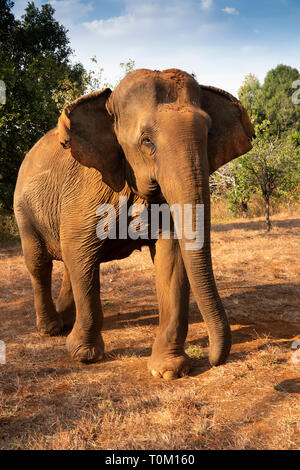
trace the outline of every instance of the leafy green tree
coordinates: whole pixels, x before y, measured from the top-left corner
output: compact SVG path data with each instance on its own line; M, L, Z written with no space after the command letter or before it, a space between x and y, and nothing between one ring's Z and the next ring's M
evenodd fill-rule
M281 64L269 71L265 78L262 88L262 92L265 114L265 118L270 121L270 127L269 131L271 134L280 136L284 133L289 132L293 129L300 130L300 106L295 105L292 100L292 96L295 91L292 86L294 81L300 78L300 72L295 68Z
M241 213L245 218L248 214L248 203L253 193L253 188L250 188L247 180L242 172L238 170L239 166L239 161L234 161L225 165L211 175L209 184L211 196L215 199L229 199L229 208L235 216Z
M261 86L257 77L252 74L247 75L238 93L239 98L247 110L250 116L256 116L258 124L266 120L270 120L269 133L275 136L280 136L284 134L289 133L293 130L300 130L300 106L293 103L292 97L295 91L293 87L293 83L300 78L299 70L286 65L278 65L277 67L269 71L265 78L263 85Z
M266 212L266 220L268 231L271 227L270 216L270 200L275 198L280 199L292 194L295 187L299 182L299 178L300 106L293 103L292 97L295 91L292 84L300 78L299 70L285 65L278 65L277 67L269 71L265 78L263 85L260 85L258 78L251 74L247 75L239 91L239 98L246 108L248 112L256 121L257 138L254 142L253 150L246 155L228 164L227 171L230 175L232 182L229 199L231 210L235 213L240 212L241 207L245 208L253 193L258 192L264 197Z
M265 117L263 102L263 98L261 85L258 78L253 74L248 74L245 78L243 83L238 92L239 99L243 104L247 110L250 116L256 116L260 123Z
M233 211L240 205L241 201L248 201L253 193L260 193L264 199L267 231L271 230L270 211L270 201L273 199L282 199L292 192L300 182L300 155L298 143L299 133L281 139L272 135L270 121L265 120L263 123L256 125L256 133L257 137L253 144L253 149L245 155L237 160L231 163L231 171L235 180L235 184L230 193L231 208Z
M12 199L16 178L20 164L25 155L32 146L43 134L56 125L60 110L53 98L54 91L59 89L66 80L74 91L75 97L79 96L84 92L85 86L83 79L84 67L80 64L72 65L70 61L71 50L66 29L54 19L54 9L48 4L42 5L41 9L36 8L33 2L29 3L21 20L15 20L11 10L13 6L13 2L9 0L0 0L0 79L6 84L6 103L0 106L0 202L3 207L10 210L12 206Z
M94 56L89 60L98 68L87 71L83 70L79 72L81 78L80 82L71 80L68 76L58 82L58 87L52 91L52 97L60 113L64 107L83 93L83 89L85 93L86 93L102 89L107 87L114 89L122 78L129 73L134 70L135 65L135 61L131 59L124 63L120 63L120 66L122 74L119 80L114 84L110 83L104 76L104 69L99 64L97 58ZM80 67L80 64L76 65Z
M9 44L10 38L10 36L14 29L16 24L14 16L11 11L11 10L13 6L13 2L9 0L0 0L0 43L3 44Z

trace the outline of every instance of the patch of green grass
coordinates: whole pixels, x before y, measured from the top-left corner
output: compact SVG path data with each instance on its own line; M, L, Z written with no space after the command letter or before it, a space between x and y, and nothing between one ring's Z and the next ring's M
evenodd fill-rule
M297 424L297 420L291 417L286 417L282 419L282 423L285 428L288 428L296 424Z
M275 367L280 362L277 356L275 355L267 355L263 360L263 365L270 367Z
M236 217L232 216L233 217L216 218L212 218L211 221L212 224L216 224L230 222L234 222L236 221Z
M203 359L208 356L207 355L200 346L191 346L187 348L186 353L191 359Z

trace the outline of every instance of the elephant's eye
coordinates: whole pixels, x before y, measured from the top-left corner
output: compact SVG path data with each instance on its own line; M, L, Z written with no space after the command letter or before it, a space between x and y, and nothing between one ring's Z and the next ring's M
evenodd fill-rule
M149 137L143 137L141 141L142 144L148 146L154 145L153 144L153 143Z
M143 145L150 149L151 150L151 154L155 152L155 145L152 140L148 137L147 136L143 136L141 139L141 145Z

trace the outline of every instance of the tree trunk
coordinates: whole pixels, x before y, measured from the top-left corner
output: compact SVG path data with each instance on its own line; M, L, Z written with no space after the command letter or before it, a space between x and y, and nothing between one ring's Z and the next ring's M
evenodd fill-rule
M270 215L270 207L269 198L267 195L265 198L265 210L266 218L267 232L270 232L272 225L271 226Z
M240 205L243 217L248 217L248 207L247 202L246 202L242 200L241 199Z

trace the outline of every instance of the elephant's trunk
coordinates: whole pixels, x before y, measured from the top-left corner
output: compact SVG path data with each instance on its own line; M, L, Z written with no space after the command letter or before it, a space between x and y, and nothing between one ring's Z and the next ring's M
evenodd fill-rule
M193 293L208 330L210 345L209 359L212 365L218 365L226 362L231 346L231 333L226 314L217 290L213 273L210 244L210 211L209 174L206 154L196 143L178 152L178 145L176 156L176 166L172 160L159 170L161 177L159 182L164 196L169 205L179 204L183 210L185 204L191 205L193 209L193 230L196 223L196 205L204 204L204 220L200 221L200 231L204 229L204 237L203 246L191 250L191 240L186 238L184 231L179 242L186 270Z

